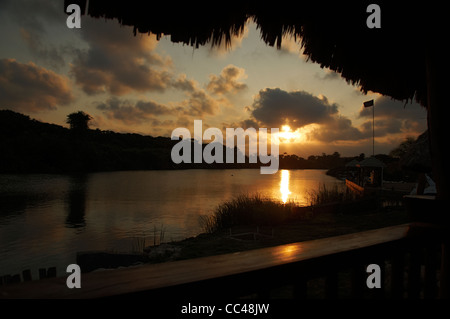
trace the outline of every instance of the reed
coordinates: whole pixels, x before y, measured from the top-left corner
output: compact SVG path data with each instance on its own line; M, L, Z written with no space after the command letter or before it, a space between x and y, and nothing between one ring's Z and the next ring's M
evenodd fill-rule
M295 202L291 201L285 204L283 202L268 198L257 193L255 194L243 194L239 195L234 198L219 205L211 215L203 216L200 217L200 224L204 232L211 233L230 228L234 226L274 226L295 219L310 219L312 212L308 211L308 207L299 207ZM332 186L328 186L321 184L317 190L308 192L310 206L314 206L333 203L337 203L350 202L356 199L354 194L348 191L346 187L336 184Z
M310 191L307 193L310 204L312 206L340 202L347 202L355 200L357 196L356 194L348 190L348 188L344 185L335 184L331 186L327 186L321 182L317 190Z
M147 247L147 243L151 246L155 246L159 245L163 243L165 238L165 228L163 224L160 225L162 226L158 229L154 224L153 231L153 235L147 236L144 234L141 236L132 237L131 239L132 251L134 253L142 253L145 249ZM149 241L147 241L147 238L149 238Z
M274 225L279 224L287 220L291 217L295 205L292 201L285 204L280 201L273 200L265 197L257 193L255 194L241 194L234 198L219 205L211 215L201 217L200 221L203 231L207 233L213 233L219 230L226 229L235 226Z
M154 225L153 236L153 244L154 246L159 245L164 241L165 233L165 229L163 225L161 223L161 227L159 231L158 230L156 227L156 225Z
M145 235L141 237L132 237L132 253L141 253L143 252L145 247L146 247L146 239Z

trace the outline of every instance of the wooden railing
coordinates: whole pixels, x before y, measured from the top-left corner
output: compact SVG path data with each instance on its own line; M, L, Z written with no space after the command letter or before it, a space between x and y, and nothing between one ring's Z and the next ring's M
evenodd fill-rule
M128 298L179 299L194 298L209 299L244 297L283 298L437 298L440 279L443 273L440 268L441 260L441 244L445 240L441 227L424 224L406 224L390 227L326 238L222 255L111 270L100 271L82 274L81 279L81 288L68 289L66 285L66 277L54 278L9 285L0 287L0 298ZM368 264L378 264L381 270L381 288L369 289L365 283L370 274L365 271Z
M10 284L24 282L28 282L33 280L31 270L27 269L22 271L22 276L21 274L7 275L0 276L0 286ZM47 269L45 268L40 268L38 271L39 276L39 280L41 280L47 278L52 278L56 277L56 267L51 267Z

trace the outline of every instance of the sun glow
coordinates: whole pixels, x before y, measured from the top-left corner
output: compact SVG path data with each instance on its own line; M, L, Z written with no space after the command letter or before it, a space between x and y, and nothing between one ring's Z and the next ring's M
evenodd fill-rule
M292 142L299 141L301 137L301 135L298 128L296 131L292 131L290 126L288 125L283 125L280 132L279 131L279 136L280 142L288 143Z

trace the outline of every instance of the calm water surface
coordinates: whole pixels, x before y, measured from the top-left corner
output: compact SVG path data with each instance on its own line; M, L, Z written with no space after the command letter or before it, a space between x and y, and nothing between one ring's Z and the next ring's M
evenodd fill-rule
M272 175L261 175L259 169L241 170L139 171L96 173L76 176L60 175L0 175L0 275L14 274L30 268L36 279L38 268L57 267L58 276L65 275L65 268L76 260L76 252L90 250L104 250L127 252L132 250L137 237L146 238L147 244L152 244L154 235L159 239L160 230L164 228L164 241L178 240L202 233L199 216L211 214L217 205L242 193L259 193L284 202L292 200L303 206L309 204L308 193L317 189L320 184L331 185L342 182L325 174L325 170L281 170Z

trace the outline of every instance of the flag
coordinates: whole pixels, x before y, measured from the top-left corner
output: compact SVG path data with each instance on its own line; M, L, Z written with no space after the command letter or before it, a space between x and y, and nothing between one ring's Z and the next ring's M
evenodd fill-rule
M374 105L374 101L373 99L368 101L367 101L363 103L364 105L364 107L370 107Z

